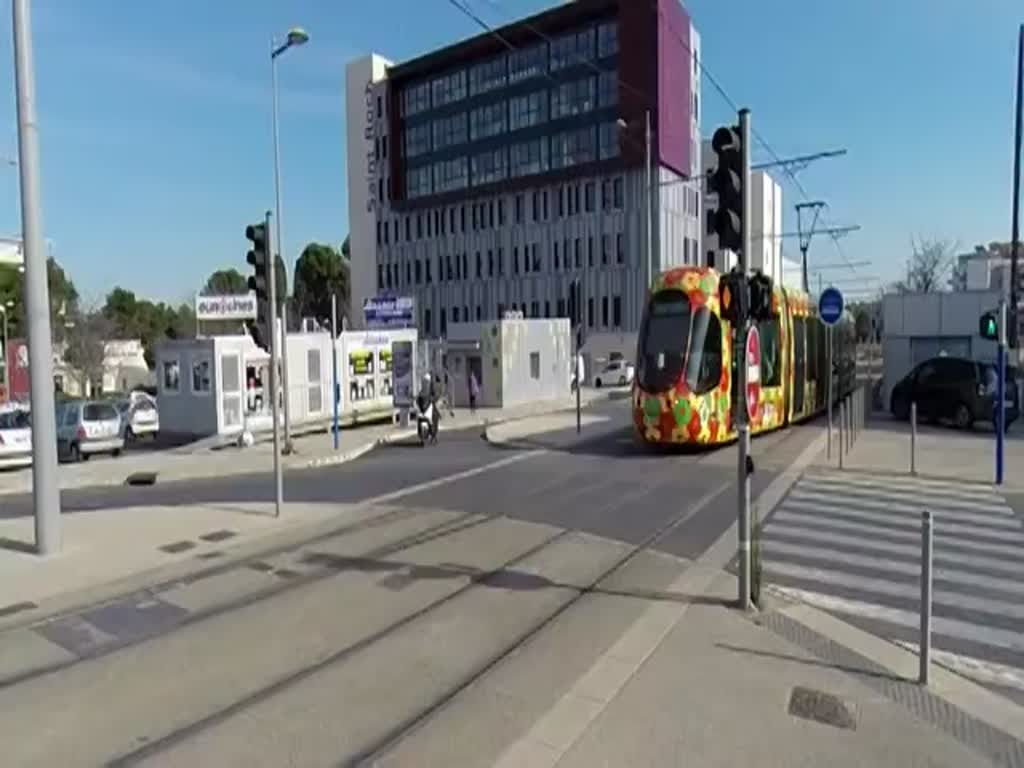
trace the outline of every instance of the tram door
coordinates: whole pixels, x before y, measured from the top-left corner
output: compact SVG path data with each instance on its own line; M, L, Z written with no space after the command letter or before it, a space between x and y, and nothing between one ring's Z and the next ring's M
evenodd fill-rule
M801 317L793 317L793 345L794 365L793 416L800 416L804 410L806 367L806 319Z

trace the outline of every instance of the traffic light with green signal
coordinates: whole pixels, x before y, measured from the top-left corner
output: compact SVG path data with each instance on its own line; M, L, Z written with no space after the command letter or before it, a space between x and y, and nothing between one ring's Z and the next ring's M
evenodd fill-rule
M991 311L981 314L979 322L979 335L983 338L995 341L999 341L999 328L998 313Z

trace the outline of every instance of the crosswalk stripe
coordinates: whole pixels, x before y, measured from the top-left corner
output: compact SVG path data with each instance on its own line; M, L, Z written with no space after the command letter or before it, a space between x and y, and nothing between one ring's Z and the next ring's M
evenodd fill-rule
M1015 516L1013 510L1004 502L993 500L968 499L944 493L933 493L898 491L885 486L865 487L852 487L830 481L821 481L804 478L799 483L797 487L847 496L873 498L883 497L901 503L927 504L951 507L966 507L976 510L1011 516Z
M819 608L844 614L864 617L904 627L919 628L920 618L917 613L795 588L773 585L772 590L792 599L804 602ZM1006 629L976 625L954 619L938 616L932 616L932 628L934 633L983 645L998 647L1016 652L1024 652L1024 635Z
M920 556L921 547L875 539L871 539L834 532L825 532L820 529L796 526L776 526L765 530L766 545L770 548L777 537L798 539L815 542L812 547L821 543L827 545L843 545L868 551L908 556L912 559ZM964 554L949 550L948 546L935 546L933 552L934 560L982 570L1002 571L1014 576L1019 575L1022 569L1022 563L1018 560L998 559L983 555Z
M827 512L835 508L865 508L919 515L926 509L930 510L934 516L938 516L977 523L988 526L1020 530L1024 530L1021 520L1015 517L1001 516L966 511L962 508L943 506L939 504L923 502L916 504L905 504L880 498L850 498L823 492L803 490L799 485L791 491L788 498L803 501L819 502Z
M855 591L911 600L917 603L920 597L920 589L918 585L859 575L846 572L808 567L786 562L765 562L765 569L771 581L776 576L782 576L803 581L827 584ZM945 606L956 609L976 611L1002 617L1024 619L1024 604L985 597L967 595L946 589L936 589L933 593L933 600L936 606Z
M920 532L921 525L919 515L912 516L904 513L890 514L883 512L858 509L849 509L836 505L823 505L819 502L813 503L790 499L773 515L772 520L783 512L812 513L820 520L834 518L845 518L883 524L897 528L906 528ZM943 518L938 520L934 530L936 534L958 534L1002 542L1016 542L1024 545L1024 530L1016 531L1006 528L981 527L967 523L961 523Z
M833 548L821 547L810 548L774 540L765 547L767 561L778 554L799 557L810 557L826 561L834 565L840 564L914 576L920 575L920 567L918 563L901 562L890 559L854 554ZM933 571L934 579L940 580L1024 596L1024 584L1016 580L1001 579L949 568L935 567Z
M953 671L981 682L1024 691L1024 669L1001 664L939 649L932 648L931 657L933 661ZM919 653L919 644L895 639L896 644L915 654Z
M921 540L920 527L919 523L911 523L906 530L888 528L883 530L877 525L841 519L831 519L817 515L806 514L795 510L782 509L775 512L770 519L770 524L765 526L766 534L774 531L778 525L786 529L790 525L801 527L809 526L826 530L834 528L843 531L865 534L872 537L883 535L888 538L917 542ZM945 524L933 533L937 546L941 546L948 542L960 549L966 549L1017 558L1024 558L1024 547L1006 544L977 541L965 538L962 531L947 532ZM1020 540L1024 544L1024 533Z
M854 485L895 487L908 489L917 492L931 492L943 494L954 494L1001 501L1001 496L989 485L974 485L957 481L946 481L897 476L891 475L865 474L853 472L840 472L824 470L813 470L805 473L804 477L823 479Z

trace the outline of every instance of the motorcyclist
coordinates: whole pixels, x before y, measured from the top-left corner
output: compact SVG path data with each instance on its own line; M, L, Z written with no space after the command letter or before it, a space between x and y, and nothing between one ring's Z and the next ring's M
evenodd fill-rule
M436 443L437 439L439 413L437 405L437 393L433 377L428 373L423 376L421 388L417 397L417 407L421 415L425 415L429 407L431 410L431 442Z

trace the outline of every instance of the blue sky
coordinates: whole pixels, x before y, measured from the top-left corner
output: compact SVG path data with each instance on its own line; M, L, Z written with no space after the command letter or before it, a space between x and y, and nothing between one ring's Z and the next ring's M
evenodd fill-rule
M245 268L243 226L273 204L268 48L270 35L299 23L311 32L312 42L280 59L285 245L290 264L307 241L341 242L347 230L343 110L344 62L372 50L399 61L478 30L444 0L175 0L33 0L43 179L44 225L59 258L87 299L100 300L115 283L152 298L181 302L193 294L213 269L228 266ZM902 270L912 235L947 238L964 246L1009 237L1013 77L1017 26L1024 18L1020 0L857 0L732 0L691 0L687 5L702 36L705 64L735 100L752 108L755 127L782 157L844 146L849 156L816 164L798 176L811 197L828 200L830 222L860 224L864 230L839 241L846 258L874 262L858 272L892 279ZM0 5L5 30L0 53L0 156L16 154L16 141L9 0ZM0 165L0 233L19 232L16 170ZM550 5L533 0L466 0L494 24ZM704 132L733 117L726 102L704 82ZM835 263L842 259L829 239L812 245L812 263ZM800 193L785 179L787 219Z

